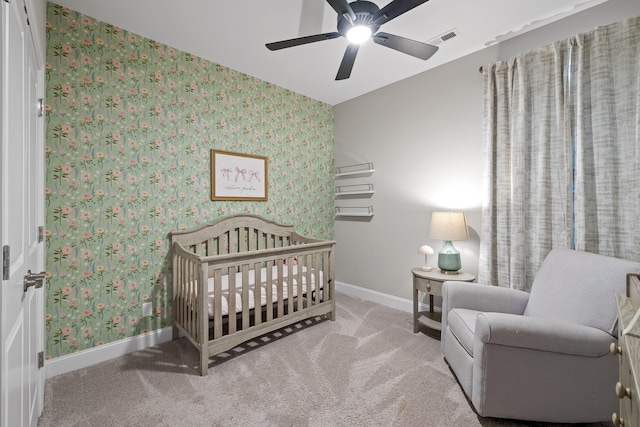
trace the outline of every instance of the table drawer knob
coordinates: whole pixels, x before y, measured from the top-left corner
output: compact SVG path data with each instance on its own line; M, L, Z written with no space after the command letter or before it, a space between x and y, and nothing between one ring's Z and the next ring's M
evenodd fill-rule
M617 413L613 413L612 416L612 423L616 426L624 426L625 424L624 419L620 417Z
M621 399L625 397L631 398L631 393L632 393L630 388L625 388L621 382L617 382L615 388L616 395Z
M620 355L622 354L622 350L620 346L619 346L615 343L611 343L610 346L610 353L614 355L620 354Z

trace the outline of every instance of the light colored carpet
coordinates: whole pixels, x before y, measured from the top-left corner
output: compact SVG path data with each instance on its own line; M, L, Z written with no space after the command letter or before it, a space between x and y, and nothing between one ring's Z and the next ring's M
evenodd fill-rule
M209 376L199 377L197 352L186 339L180 339L123 356L101 364L54 377L47 381L44 412L39 422L38 427L106 426L360 426L547 426L540 423L527 423L477 417L442 357L439 340L426 333L413 334L410 314L341 294L337 296L337 321L311 320L260 338L210 360Z

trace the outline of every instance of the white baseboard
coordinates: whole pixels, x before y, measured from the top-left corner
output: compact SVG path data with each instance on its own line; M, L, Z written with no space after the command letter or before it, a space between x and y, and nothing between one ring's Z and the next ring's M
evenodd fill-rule
M49 378L93 365L140 350L172 340L172 328L169 327L153 331L107 344L45 361L46 377ZM410 300L342 282L336 281L336 291L410 313L413 311L412 301Z
M335 285L336 287L336 291L342 293L377 303L379 304L411 313L413 312L413 302L410 300L387 294L377 291L349 284L342 282L336 281Z
M83 368L121 356L128 353L144 349L161 343L170 341L172 338L172 327L165 328L149 332L89 349L51 359L45 362L46 376L48 378Z

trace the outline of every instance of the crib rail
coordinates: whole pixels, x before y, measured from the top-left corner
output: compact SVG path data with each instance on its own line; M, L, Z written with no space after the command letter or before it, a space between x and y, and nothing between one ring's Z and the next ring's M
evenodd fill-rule
M254 215L232 215L221 219L215 222L194 229L177 231L172 232L172 242L178 242L196 254L204 256L240 253L272 248L286 247L294 244L291 237L300 238L293 230L293 226L276 223Z

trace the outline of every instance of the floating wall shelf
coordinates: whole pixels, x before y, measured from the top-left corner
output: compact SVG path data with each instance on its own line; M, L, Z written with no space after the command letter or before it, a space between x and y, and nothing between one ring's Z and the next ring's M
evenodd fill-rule
M335 216L341 216L362 217L371 217L374 215L373 206L366 207L335 207Z
M374 194L373 184L360 184L356 185L336 186L335 189L335 196L338 197L342 196L363 195L370 195Z
M352 175L366 174L370 174L375 171L373 163L364 163L360 164L346 166L338 167L335 168L335 176L340 177Z

